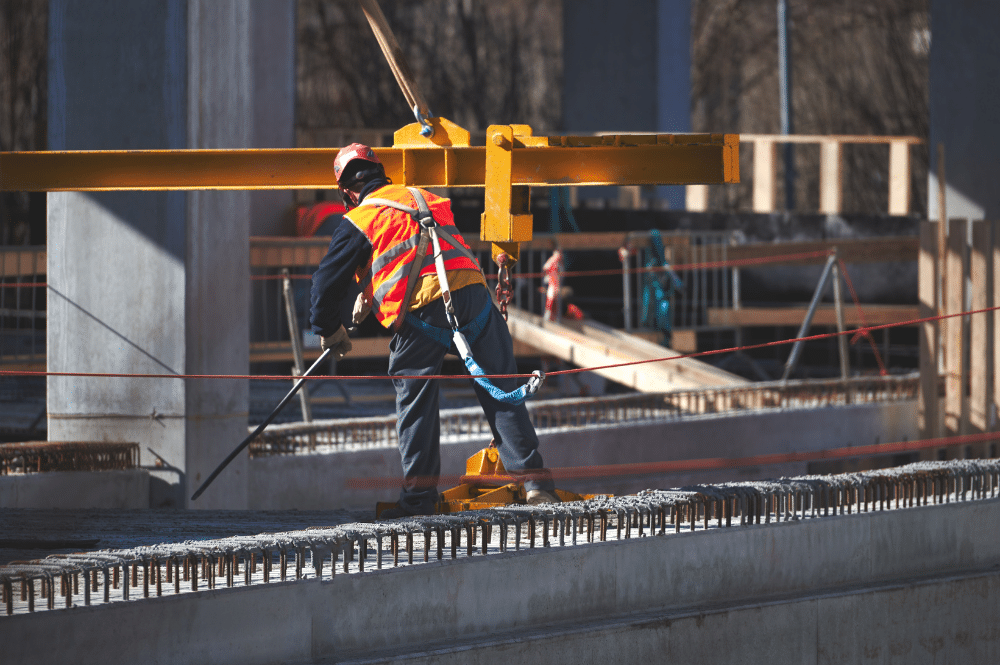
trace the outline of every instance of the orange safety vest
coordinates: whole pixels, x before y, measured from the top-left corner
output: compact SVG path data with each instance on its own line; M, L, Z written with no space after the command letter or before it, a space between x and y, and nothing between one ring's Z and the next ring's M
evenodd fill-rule
M344 216L367 237L372 246L372 254L369 263L358 270L355 277L365 294L371 298L376 316L383 326L390 328L403 310L403 301L406 294L411 264L415 260L421 233L420 224L408 213L383 205L359 205ZM446 227L449 233L469 251L468 246L455 228L450 200L422 191L436 224ZM447 237L442 237L441 246L446 271L469 270L480 271L479 265L449 243ZM392 200L414 209L418 204L404 186L387 185L371 193L368 197ZM432 246L427 246L419 276L435 274Z

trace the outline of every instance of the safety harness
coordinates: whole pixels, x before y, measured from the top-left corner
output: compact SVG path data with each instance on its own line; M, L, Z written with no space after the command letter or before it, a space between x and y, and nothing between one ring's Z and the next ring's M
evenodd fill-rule
M535 369L531 378L525 385L506 393L494 385L486 377L486 373L473 358L470 345L478 339L489 320L491 302L469 324L460 327L454 309L440 243L441 235L457 250L479 267L478 262L471 252L444 227L436 222L422 194L419 189L407 187L417 205L416 210L393 200L367 197L360 205L386 206L409 214L420 226L420 236L415 257L411 264L401 311L394 325L396 331L405 320L428 337L457 353L463 360L474 380L496 400L508 404L519 405L528 397L536 393L544 378L544 372ZM414 288L420 273L426 263L428 242L432 244L435 269L442 292L442 297L451 331L433 326L409 313L409 307Z

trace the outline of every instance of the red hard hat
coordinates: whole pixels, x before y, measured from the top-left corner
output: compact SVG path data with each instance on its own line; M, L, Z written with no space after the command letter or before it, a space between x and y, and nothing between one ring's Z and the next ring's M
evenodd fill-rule
M382 164L374 152L369 146L359 143L352 143L339 151L334 160L334 173L339 185L342 174L346 166L355 159L359 159L377 164Z

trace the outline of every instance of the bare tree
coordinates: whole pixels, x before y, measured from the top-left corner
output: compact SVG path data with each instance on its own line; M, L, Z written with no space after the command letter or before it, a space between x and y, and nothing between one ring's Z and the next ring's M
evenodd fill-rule
M793 93L792 105L797 133L809 134L928 135L928 0L790 0ZM775 0L692 0L692 41L693 59L692 124L696 131L737 131L751 133L778 133L779 127L776 8ZM887 146L846 146L844 153L844 210L870 212L887 210ZM818 207L818 148L809 146L796 149L798 211L815 211ZM913 211L925 215L927 147L913 151ZM750 184L715 192L712 207L746 211L751 205Z
M410 2L382 2L382 8L403 49L431 110L475 131L494 123L528 123L541 132L557 128L561 118L559 86L562 72L561 0L509 0L504 3L466 0L422 0ZM297 126L306 132L327 128L393 128L414 121L361 11L355 0L299 0Z
M47 26L48 12L48 0L0 0L0 151L40 150L46 147ZM40 243L44 237L44 197L21 192L5 192L0 195L0 245Z

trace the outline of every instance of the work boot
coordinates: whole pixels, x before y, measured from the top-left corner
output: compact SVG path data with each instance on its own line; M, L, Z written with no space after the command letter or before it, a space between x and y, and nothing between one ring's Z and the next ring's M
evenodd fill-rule
M561 503L561 499L552 491L535 489L531 490L528 490L526 496L526 503L529 505L536 505L556 503Z

